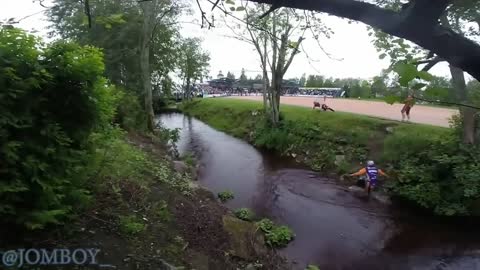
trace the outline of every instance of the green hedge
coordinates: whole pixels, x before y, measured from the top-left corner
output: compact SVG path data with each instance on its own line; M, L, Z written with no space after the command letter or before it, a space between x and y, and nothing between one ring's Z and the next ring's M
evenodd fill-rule
M94 150L89 141L92 132L108 127L115 113L116 96L113 89L102 76L104 69L102 53L96 48L69 43L60 42L44 47L40 41L21 30L0 28L0 195L0 213L3 222L22 224L32 229L40 228L49 223L59 223L71 214L76 206L82 206L88 201L89 193L86 188L85 168L88 164L90 153Z

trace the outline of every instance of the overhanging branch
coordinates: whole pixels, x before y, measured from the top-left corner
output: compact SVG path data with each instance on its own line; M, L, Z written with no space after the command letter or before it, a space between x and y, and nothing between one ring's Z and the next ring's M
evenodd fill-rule
M453 30L440 25L437 21L431 25L422 25L422 20L416 24L415 19L411 22L405 23L406 18L417 18L419 16L410 17L395 11L379 7L373 4L357 0L282 0L280 6L328 13L340 17L358 21L379 29L386 33L411 41L443 58L451 64L462 69L467 72L478 80L480 80L480 45L464 36L453 31ZM449 3L444 0L420 0L424 3L429 3L435 6L437 11L431 13L433 17L444 12L440 9ZM273 4L276 0L251 0L260 3L269 4ZM436 3L441 1L441 5Z
M438 56L436 56L435 58L418 61L413 64L417 65L426 64L422 69L422 71L428 71L432 68L437 64L440 62L445 61L445 60Z
M259 19L263 19L264 18L274 11L280 7L278 5L275 1L274 3L270 8L269 10L268 10L263 14L259 17Z

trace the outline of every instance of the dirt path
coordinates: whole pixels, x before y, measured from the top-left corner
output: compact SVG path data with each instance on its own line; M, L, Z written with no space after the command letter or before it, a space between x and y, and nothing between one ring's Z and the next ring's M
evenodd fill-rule
M401 114L402 104L398 104L390 105L384 102L376 101L353 100L345 99L338 99L328 98L326 103L335 110L346 112L354 113L394 120L401 120ZM458 112L457 110L445 108L416 105L411 109L411 121L417 123L434 125L436 126L449 127L449 118ZM299 105L299 106L312 107L315 97L288 97L284 96L280 98L282 104ZM254 100L262 100L262 96L246 96L240 97L236 96L232 98L236 98ZM323 98L317 98L322 102L323 102Z

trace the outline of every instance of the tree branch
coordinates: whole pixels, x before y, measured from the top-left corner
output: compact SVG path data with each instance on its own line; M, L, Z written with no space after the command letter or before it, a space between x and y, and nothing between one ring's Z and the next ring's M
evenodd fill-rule
M282 71L282 74L285 74L292 62L294 57L298 52L299 51L299 47L302 41L304 40L303 35L299 37L297 41L297 45L291 53L289 59L284 67ZM304 32L305 34L305 31Z
M404 16L404 20L407 24L410 22L416 22L420 21L424 24L422 27L426 25L431 26L438 23L438 20L452 0L413 0L404 6L401 12L401 15Z
M221 0L217 0L213 5L213 6L211 10L213 11L220 1Z
M418 16L407 24L405 22L405 13L403 14L362 1L352 0L282 0L281 6L329 13L329 14L362 22L371 26L379 29L386 33L411 41L428 50L433 52L447 61L451 64L460 68L467 72L478 80L480 80L480 45L448 28L444 27L437 23L430 25L422 25L422 21L417 20ZM438 11L433 14L439 14L439 10L445 6L445 0L421 0L432 5L431 7ZM275 0L251 0L260 3L269 4L273 4Z
M92 23L91 12L89 2L89 0L83 0L85 1L84 5L85 3L85 12L88 19L88 24L89 28L92 28Z
M270 13L274 11L280 7L276 2L275 0L274 2L271 6L269 10L268 10L263 14L258 18L261 19L262 19L269 15Z
M440 62L445 61L445 60L438 56L437 56L432 59L423 60L415 62L414 64L418 66L419 65L423 64L427 64L422 69L422 71L429 71L434 66Z

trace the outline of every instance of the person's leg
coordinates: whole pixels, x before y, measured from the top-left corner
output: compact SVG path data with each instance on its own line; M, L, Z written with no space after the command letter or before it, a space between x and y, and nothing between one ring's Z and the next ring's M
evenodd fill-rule
M402 117L402 121L406 120L405 119L405 106L404 106L401 111Z
M407 107L406 109L406 113L408 121L410 121L410 111L411 107Z

